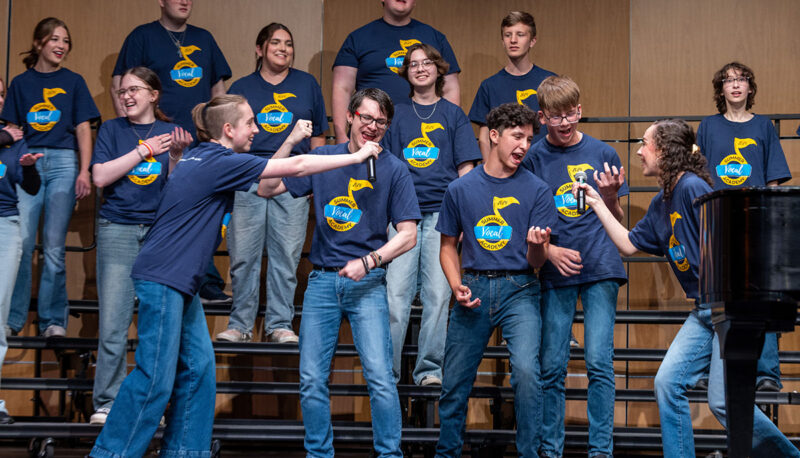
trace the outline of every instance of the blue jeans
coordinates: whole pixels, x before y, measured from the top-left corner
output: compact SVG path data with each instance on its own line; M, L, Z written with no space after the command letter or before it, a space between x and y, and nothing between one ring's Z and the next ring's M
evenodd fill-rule
M138 327L139 339L135 355L136 367L124 380L102 431L91 452L92 457L141 457L157 429L168 402L171 406L166 415L166 428L163 435L161 456L210 457L210 446L214 415L215 391L215 359L207 325L198 296L191 297L162 284L148 281L134 280L135 292L139 299Z
M393 348L393 374L396 382L400 380L401 357L410 315L411 305L417 290L418 280L420 284L420 297L423 309L418 344L418 353L413 375L414 383L420 384L423 378L429 375L442 379L442 365L447 327L447 315L451 292L450 288L439 261L440 233L435 228L439 216L439 212L423 213L422 220L417 223L417 241L415 247L395 259L387 266L387 294L388 298L390 326ZM389 231L389 238L395 237L397 231L390 224Z
M328 382L332 358L336 349L341 321L343 317L348 319L369 391L374 447L380 457L402 457L400 446L402 426L399 400L391 369L392 350L388 322L388 309L386 297L385 270L377 267L358 282L340 276L335 272L311 271L304 299L303 315L300 330L300 399L305 429L305 447L309 457L334 457Z
M580 295L584 314L585 361L589 383L588 388L587 414L589 423L588 455L592 456L598 454L611 455L613 450L613 423L615 392L613 360L614 351L613 334L619 285L614 279L557 288L548 289L543 292L542 311L544 333L542 339L541 356L543 395L542 453L546 456L561 456L564 448L565 380L569 358L569 340L578 298Z
M75 183L78 172L78 159L75 151L69 149L29 148L29 152L34 154L43 153L44 157L38 160L35 166L41 178L41 187L36 195L29 195L17 185L22 241L22 256L12 299L8 322L9 326L16 331L20 331L26 322L31 299L32 275L32 257L36 242L36 235L42 210L44 210L44 220L42 232L42 240L44 261L41 267L41 277L38 294L38 311L40 331L44 331L48 326L55 325L66 328L68 312L65 267L65 250L66 236L75 203Z
M292 320L294 316L294 298L297 281L297 268L305 240L309 209L308 197L293 198L288 192L266 200L256 194L257 186L255 182L247 192L236 192L228 243L231 262L230 270L233 290L233 304L228 327L244 333L252 330L259 306L260 276L262 254L265 248L268 256L266 300L267 308L264 326L267 335L278 329L292 329Z
M723 362L721 358L718 338L713 328L710 309L695 309L686 320L671 344L655 378L655 389L659 410L663 443L664 457L695 457L695 452L690 408L686 392L694 387L710 361L708 403L712 412L724 427L725 423L725 392ZM800 453L765 415L754 405L753 444L752 456L777 457L800 457Z
M783 386L780 380L780 367L778 349L778 338L776 333L766 333L764 344L757 366L757 383L765 379L770 379L776 382L778 386L782 388Z
M99 302L99 339L93 393L93 405L95 410L102 408L110 408L127 373L127 353L128 331L133 318L135 295L133 281L130 276L133 265L149 229L149 225L137 224L118 224L100 217L98 221L97 236L97 283Z
M10 307L12 293L16 279L22 248L19 217L15 216L0 217L0 234L2 234L2 243L0 243L0 257L3 261L0 267L0 371L8 348L5 329ZM0 412L7 412L4 401L0 399Z
M436 457L458 457L461 453L469 396L486 346L494 329L500 325L509 350L512 370L510 382L514 390L514 402L517 429L516 444L519 457L536 457L539 444L537 414L540 402L539 351L541 337L540 286L535 274L523 274L493 278L465 273L461 282L472 290L472 298L481 298L481 304L473 310L456 304L451 311L446 341L442 390L439 402L440 434L436 450Z

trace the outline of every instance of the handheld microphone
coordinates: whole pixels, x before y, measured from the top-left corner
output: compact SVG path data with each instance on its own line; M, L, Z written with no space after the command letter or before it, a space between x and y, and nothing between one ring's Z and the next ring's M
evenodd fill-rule
M586 211L585 190L579 187L577 195L577 214L584 214ZM575 179L578 183L582 184L586 183L587 177L586 173L584 171L580 171L574 174Z
M370 182L375 182L376 180L376 173L375 158L371 156L371 157L368 158L366 162L367 166L368 180Z

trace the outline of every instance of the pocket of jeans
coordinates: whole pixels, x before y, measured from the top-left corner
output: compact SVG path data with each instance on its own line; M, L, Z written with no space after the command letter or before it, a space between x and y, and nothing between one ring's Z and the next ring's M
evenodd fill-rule
M510 275L507 277L510 283L520 289L532 288L534 293L539 293L540 288L540 284L537 277L534 275L524 274L526 275Z
M462 284L468 287L476 281L479 277L478 275L466 273L462 275Z
M97 221L97 225L100 227L107 227L111 225L112 223L108 220L104 218L98 218Z

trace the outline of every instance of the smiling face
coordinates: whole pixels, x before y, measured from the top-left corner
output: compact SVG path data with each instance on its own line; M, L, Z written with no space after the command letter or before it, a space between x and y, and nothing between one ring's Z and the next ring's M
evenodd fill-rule
M71 48L69 33L64 27L58 26L53 31L53 33L42 42L37 43L38 57L38 63L43 63L50 67L59 68Z
M127 116L132 122L141 123L151 122L154 117L154 106L158 99L158 92L151 89L147 83L132 74L125 74L122 79L118 96L125 110Z
M532 48L536 42L536 38L532 36L530 27L522 23L518 23L513 25L503 28L502 33L502 39L504 48L507 55L510 59L514 59L525 56Z
M422 49L417 49L404 58L409 59L408 76L409 83L416 89L429 88L435 85L438 74L436 65L428 57ZM426 65L424 62L430 62Z
M365 97L359 106L356 110L357 114L347 112L347 119L351 126L350 133L350 141L355 152L360 149L369 141L380 142L388 126L379 127L374 120L378 120L387 121L387 115L381 111L380 106L375 100ZM373 121L367 123L361 119L363 115L373 119Z
M644 176L653 177L659 176L660 170L658 162L661 154L656 148L654 140L654 134L656 127L652 124L645 132L643 137L642 144L637 153L641 161L642 167L642 172Z
M496 157L503 169L507 173L513 173L520 165L530 147L533 137L533 125L522 125L524 126L509 127L504 129L500 132L494 129L489 131L490 139L493 144L493 151L495 151Z
M291 35L286 31L278 28L272 35L261 47L257 47L256 51L258 56L262 59L262 66L269 68L272 71L278 73L287 69L293 64L294 52L293 41Z
M226 124L223 129L225 134L230 137L231 146L229 147L236 153L247 152L250 150L254 136L258 133L258 129L253 112L249 104L243 103L237 105L238 119L234 124Z

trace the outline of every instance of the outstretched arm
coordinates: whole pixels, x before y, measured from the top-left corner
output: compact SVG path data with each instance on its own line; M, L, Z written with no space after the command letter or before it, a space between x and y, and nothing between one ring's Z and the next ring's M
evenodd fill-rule
M599 192L606 206L617 220L621 221L624 216L624 212L620 204L618 195L620 187L624 184L625 176L625 172L623 167L617 168L615 165L610 168L608 163L604 162L604 171L599 173L595 170L594 175L594 179L598 186Z
M583 188L585 192L586 202L594 211L600 220L609 236L622 254L628 256L635 254L638 250L631 242L629 238L629 232L615 217L608 208L599 194L592 187L585 183L581 184L577 183L573 183L573 194L577 198L578 187Z

